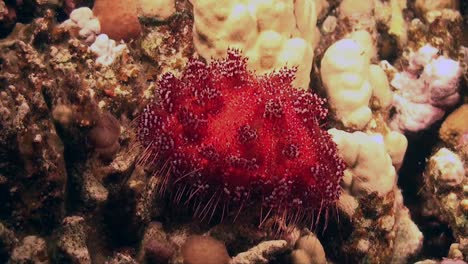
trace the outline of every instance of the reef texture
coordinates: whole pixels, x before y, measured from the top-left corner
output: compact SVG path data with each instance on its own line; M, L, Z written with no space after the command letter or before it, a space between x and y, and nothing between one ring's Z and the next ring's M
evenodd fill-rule
M91 263L104 264L165 263L271 263L292 264L315 263L466 263L468 259L467 114L468 50L466 27L468 8L467 1L379 0L279 0L246 0L226 1L204 0L129 0L0 1L0 263ZM146 119L152 121L151 130L138 123ZM330 171L326 173L309 171L312 166ZM295 80L285 68L297 68ZM172 141L162 141L163 132L172 136ZM228 50L239 49L242 57ZM155 119L153 111L166 119ZM330 167L330 159L341 167ZM164 145L180 148L164 150ZM141 152L137 143L148 148ZM250 190L245 201L243 190Z
M468 148L468 129L466 122L468 115L465 104L451 114L443 123L439 131L439 135L442 142L436 149L430 158L424 173L425 188L424 189L424 195L427 199L424 210L425 216L435 216L450 226L453 231L455 239L454 243L450 246L449 257L456 259L463 259L468 262L468 172L467 168ZM463 122L457 122L461 119L466 120ZM461 123L466 125L460 126Z

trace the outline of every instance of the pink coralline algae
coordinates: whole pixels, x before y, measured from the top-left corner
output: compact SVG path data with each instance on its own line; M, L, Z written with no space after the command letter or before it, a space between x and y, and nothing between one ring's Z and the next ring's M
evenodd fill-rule
M443 117L447 109L455 105L459 100L458 88L462 70L459 62L438 55L438 50L430 45L422 46L417 52L410 54L408 67L402 72L396 74L391 83L397 90L392 101L397 111L390 124L393 129L401 131L416 132L424 130L428 128Z
M196 215L203 217L213 215L216 210L224 214L234 208L239 211L249 205L261 204L262 219L272 212L286 220L299 221L327 211L337 200L340 194L340 183L345 166L331 137L322 127L328 111L324 106L325 100L312 93L297 90L291 86L296 70L285 68L267 75L257 76L247 69L246 60L238 51L229 50L227 58L213 61L208 65L198 60L191 60L179 79L170 73L166 73L159 82L156 100L144 108L138 119L138 139L145 151L142 159L144 164L169 169L165 172L164 189L170 191L177 201L193 202Z

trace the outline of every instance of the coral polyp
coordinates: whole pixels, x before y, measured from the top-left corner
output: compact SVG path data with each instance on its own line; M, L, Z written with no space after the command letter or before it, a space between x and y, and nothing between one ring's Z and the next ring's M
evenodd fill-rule
M153 103L146 106L138 119L138 139L145 150L142 160L148 164L167 164L169 169L165 181L165 189L173 193L173 197L184 197L190 201L195 201L196 214L201 216L212 215L215 210L225 211L234 207L240 208L252 204L260 204L264 208L288 219L303 219L327 209L336 202L340 194L340 183L345 166L331 137L322 127L328 112L324 105L326 100L313 93L298 90L292 86L296 69L285 68L266 75L258 76L247 68L246 59L237 50L229 50L226 59L214 60L208 64L196 59L191 59L179 79L171 73L164 74L158 84L157 96Z

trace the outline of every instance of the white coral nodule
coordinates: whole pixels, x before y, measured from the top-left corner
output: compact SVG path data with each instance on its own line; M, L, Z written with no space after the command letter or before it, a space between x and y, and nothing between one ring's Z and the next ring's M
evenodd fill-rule
M100 34L96 39L94 43L89 47L90 51L97 55L96 64L103 66L108 66L112 64L117 57L121 55L126 48L126 44L122 44L116 45L115 40L111 39L105 34Z
M460 185L463 181L465 177L465 171L463 163L458 155L446 148L441 148L437 153L430 158L430 162L431 166L430 175L437 184L441 186L448 187L454 187Z
M79 27L79 36L84 39L88 43L92 43L101 30L100 23L97 17L95 17L91 9L87 7L82 7L73 10L70 14L70 18L61 24L62 27Z

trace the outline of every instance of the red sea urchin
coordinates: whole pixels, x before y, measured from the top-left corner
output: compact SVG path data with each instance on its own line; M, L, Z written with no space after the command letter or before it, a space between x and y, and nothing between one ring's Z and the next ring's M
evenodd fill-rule
M138 138L145 150L142 160L151 164L156 160L164 162L170 169L163 184L179 202L182 197L195 202L195 214L204 217L220 208L223 215L228 208L236 207L240 209L247 204L260 202L265 211L274 212L286 220L296 221L312 216L336 202L340 193L340 183L345 165L338 155L336 145L326 131L321 129L321 123L327 115L327 110L324 106L325 100L312 93L294 89L291 84L295 74L295 69L285 69L263 76L257 76L247 69L247 60L237 51L229 49L227 58L214 61L208 65L199 60L191 60L179 79L169 72L160 79L155 102L146 106L138 119Z

